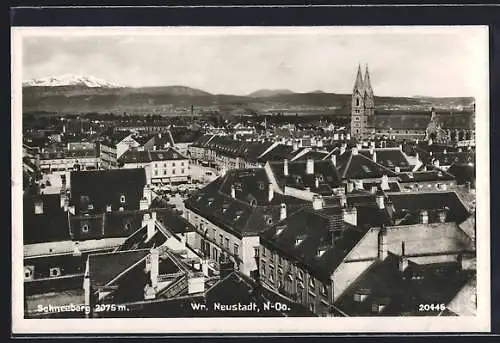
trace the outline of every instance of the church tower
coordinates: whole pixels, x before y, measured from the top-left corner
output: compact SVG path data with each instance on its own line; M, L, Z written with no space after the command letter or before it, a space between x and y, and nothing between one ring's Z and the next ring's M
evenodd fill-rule
M351 137L360 139L368 135L370 130L368 121L368 117L374 115L374 96L367 64L365 71L365 77L363 78L360 65L359 64L355 83L352 95L351 114Z

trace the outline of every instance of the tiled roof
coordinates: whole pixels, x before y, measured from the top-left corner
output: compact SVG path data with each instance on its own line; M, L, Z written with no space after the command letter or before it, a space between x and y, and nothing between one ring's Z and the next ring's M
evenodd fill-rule
M106 285L144 259L149 254L149 250L132 250L130 251L126 251L115 253L110 253L89 255L88 259L89 263L89 274L91 286L94 290L99 287Z
M79 214L82 197L86 196L92 204L96 213L101 213L106 211L106 206L110 204L114 211L120 207L124 207L129 210L139 209L139 202L143 195L143 190L146 183L146 177L145 170L140 167L135 169L98 170L96 171L77 171L71 172L70 178L71 190L71 201ZM120 199L123 194L125 197L125 206L121 203Z
M324 195L328 195L332 193L332 188L337 188L342 184L337 170L331 161L327 160L315 160L313 174L307 174L307 161L298 161L288 162L288 176L284 176L284 162L271 162L270 166L277 181L280 187L284 188L285 185L291 187L302 189L309 187L311 191ZM316 188L316 177L318 180L319 188Z
M391 170L375 162L362 154L353 154L354 148L345 152L337 158L336 166L342 179L348 179L378 178L384 175L391 176L395 176L395 173Z
M298 262L303 264L317 273L323 279L328 278L331 273L336 269L343 259L360 240L365 234L365 230L360 230L344 222L342 218L342 209L338 207L331 207L316 211L309 208L302 208L274 226L261 234L261 239L263 244L279 250ZM332 244L332 231L342 232L341 234ZM319 248L325 250L322 254L318 255ZM282 230L278 235L276 231L278 229ZM300 237L300 241L296 240Z
M101 139L101 143L105 145L110 147L114 147L123 140L130 135L131 135L131 131L118 131L108 136L106 136Z
M455 179L455 177L449 173L445 171L436 169L432 166L433 170L409 172L407 173L402 173L398 175L398 179L403 183L421 182L432 181L450 181Z
M150 134L147 135L135 136L133 137L136 142L141 146L154 139L156 135Z
M182 160L187 158L183 156L178 152L172 148L168 148L163 150L142 150L144 151L136 150L129 150L122 155L119 160L125 163L147 163L157 161L161 161Z
M23 244L30 244L48 242L70 240L69 225L67 214L60 205L60 198L59 194L50 195L32 196L24 196L23 201ZM35 202L43 201L43 214L35 214Z
M54 152L45 152L40 154L40 159L42 160L53 159L60 159L64 158L68 159L69 158L73 159L78 158L91 158L100 156L98 150L93 150L95 149L89 150L71 150L63 149L65 150Z
M420 304L448 304L462 288L474 276L469 271L462 271L458 263L446 263L423 265L418 265L410 261L406 270L401 274L398 265L398 256L391 254L383 261L376 262L353 283L348 288L337 301L335 305L350 316L396 316L400 315L429 316L443 315L440 310L419 311Z
M275 192L272 201L268 201L269 182L264 169L260 168L254 169L239 169L229 171L225 176L218 178L204 188L194 193L190 198L185 201L186 207L238 236L254 235L277 220L281 202L292 206L306 203L299 199L281 195ZM235 185L235 200L231 196L231 185Z
M398 167L402 170L407 170L405 169L411 168L407 160L402 151L398 148L379 148L374 150L376 157L376 162L381 165L392 170L396 167ZM369 149L361 149L358 153L362 154L371 159L373 159L373 155Z
M455 192L431 192L429 193L396 193L387 195L394 205L396 211L401 212L408 211L406 212L416 213L421 210L427 210L429 214L429 222L431 222L431 218L430 218L435 211L448 207L448 212L446 221L460 223L464 221L469 215L468 211Z
M279 144L264 155L259 158L259 161L264 163L268 161L282 161L285 159L290 159L294 156L296 152L294 152L293 146Z

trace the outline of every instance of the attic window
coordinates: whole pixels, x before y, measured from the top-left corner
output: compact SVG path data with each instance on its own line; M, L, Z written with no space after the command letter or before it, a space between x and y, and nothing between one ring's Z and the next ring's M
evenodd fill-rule
M93 210L94 208L93 204L88 204L88 210Z
M295 246L301 245L300 244L304 241L304 237L300 237L296 238L295 242Z
M322 174L318 174L317 177L319 182L324 182L324 178Z
M265 218L267 225L272 225L273 221L272 217L270 216L269 216Z
M125 203L126 198L124 197L126 196L122 195L120 197L120 201L121 203Z
M256 199L252 199L250 200L250 204L252 207L256 207L257 205L257 201Z
M263 182L258 182L259 191L260 190L264 190L265 189L264 184Z
M214 198L209 198L208 201L208 206L212 206L210 205L214 202Z
M130 223L126 223L124 227L125 232L126 231L129 231L130 227Z
M236 215L234 219L234 221L236 221L240 219L243 213L243 211L238 211L237 210Z
M83 233L87 233L89 231L89 227L88 224L84 224L83 226L82 224L81 230Z

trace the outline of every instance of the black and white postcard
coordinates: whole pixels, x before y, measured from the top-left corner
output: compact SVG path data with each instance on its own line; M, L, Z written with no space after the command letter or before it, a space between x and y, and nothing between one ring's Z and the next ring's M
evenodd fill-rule
M489 75L488 27L483 26L378 26L330 27L12 27L12 79L13 329L15 333L176 333L487 332L490 327Z

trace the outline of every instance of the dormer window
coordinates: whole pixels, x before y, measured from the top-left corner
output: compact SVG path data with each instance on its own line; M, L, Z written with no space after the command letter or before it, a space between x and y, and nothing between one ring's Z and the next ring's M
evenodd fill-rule
M259 190L264 190L265 189L264 184L263 182L259 182L258 184Z
M89 229L89 228L88 224L83 224L81 228L81 231L84 233L88 233Z
M278 236L283 232L286 227L287 226L282 225L284 226L278 226L276 229L276 236Z
M265 216L265 221L267 225L272 225L273 222L273 218L270 216Z
M125 203L126 200L125 195L121 195L120 197L120 201L121 203Z
M93 210L94 208L93 204L88 204L88 210Z
M301 236L302 237L297 237L295 241L295 246L298 246L304 241L305 237Z
M310 277L309 280L309 286L311 289L315 289L315 281L313 277Z
M125 232L126 231L129 231L130 229L130 225L131 227L130 223L126 223L124 227Z
M327 250L327 247L320 247L319 249L318 247L317 256L318 257L322 257Z

